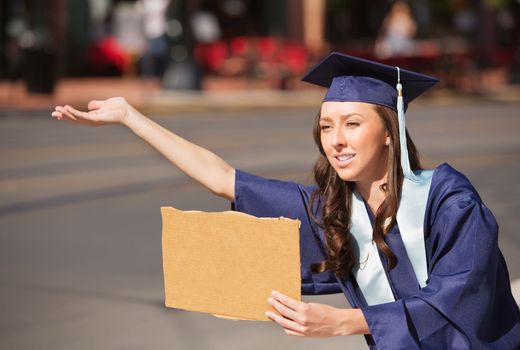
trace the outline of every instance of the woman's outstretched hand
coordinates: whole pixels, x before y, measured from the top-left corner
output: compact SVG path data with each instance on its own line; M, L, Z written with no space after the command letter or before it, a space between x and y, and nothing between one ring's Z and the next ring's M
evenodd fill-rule
M280 314L270 311L266 312L266 316L281 326L287 334L295 336L320 337L326 337L342 335L365 334L369 333L368 325L360 309L340 309L324 304L301 302L279 292L273 291L267 302Z
M123 97L115 97L102 101L94 100L89 102L88 107L88 112L80 111L68 105L62 106L56 106L52 116L58 120L66 120L75 123L95 126L99 126L108 124L125 123L128 115L132 108Z

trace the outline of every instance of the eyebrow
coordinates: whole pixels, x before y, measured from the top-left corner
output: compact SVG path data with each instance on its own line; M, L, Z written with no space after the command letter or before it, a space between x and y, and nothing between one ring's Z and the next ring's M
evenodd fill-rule
M361 114L353 112L353 113L344 114L340 115L339 119L345 119L352 116L357 116L364 117ZM320 122L321 120L328 121L332 121L332 118L328 116L320 116Z

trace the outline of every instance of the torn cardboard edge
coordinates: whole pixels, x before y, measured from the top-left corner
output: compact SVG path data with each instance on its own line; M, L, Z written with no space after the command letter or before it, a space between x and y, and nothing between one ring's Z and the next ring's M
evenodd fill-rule
M260 218L247 214L231 211L220 212L184 211L169 207L161 207L163 228L162 233L163 268L166 306L191 311L209 313L221 318L239 320L255 320L268 321L265 312L273 308L266 302L272 290L277 290L297 300L301 300L301 286L299 240L300 221L286 218Z

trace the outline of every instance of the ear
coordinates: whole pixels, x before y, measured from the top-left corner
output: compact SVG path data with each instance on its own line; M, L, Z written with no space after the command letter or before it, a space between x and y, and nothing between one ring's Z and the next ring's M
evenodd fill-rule
M387 135L385 141L385 146L389 146L390 144L390 136Z

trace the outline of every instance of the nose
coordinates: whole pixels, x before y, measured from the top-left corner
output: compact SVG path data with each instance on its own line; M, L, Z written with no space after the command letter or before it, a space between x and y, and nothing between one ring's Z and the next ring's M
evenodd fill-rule
M334 129L331 141L331 145L335 148L340 148L346 146L346 139L344 134L344 130L341 128L334 128Z

